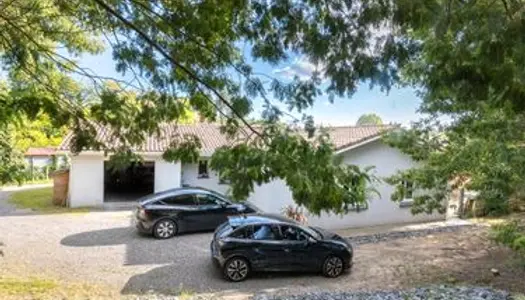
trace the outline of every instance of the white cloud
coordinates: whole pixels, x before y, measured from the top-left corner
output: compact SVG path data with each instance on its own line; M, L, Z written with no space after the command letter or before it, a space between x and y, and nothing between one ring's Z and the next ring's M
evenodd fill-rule
M273 70L273 73L286 78L291 79L297 76L302 80L309 79L316 70L321 73L320 75L322 76L322 68L313 64L303 57L295 59L293 63L288 66L278 69Z

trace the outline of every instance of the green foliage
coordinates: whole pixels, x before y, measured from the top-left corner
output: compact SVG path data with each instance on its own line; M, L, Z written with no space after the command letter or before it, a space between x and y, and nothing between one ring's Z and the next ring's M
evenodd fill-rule
M522 71L525 55L523 38L525 12L520 1L442 1L438 0L360 1L317 1L305 0L261 1L211 0L207 1L79 0L19 0L0 4L0 59L8 74L14 91L10 97L0 97L0 120L14 120L20 115L32 120L42 112L50 116L56 129L67 124L73 131L73 151L77 152L88 149L123 153L143 143L146 135L158 133L163 123L179 122L184 118L181 98L187 99L191 108L207 121L223 120L223 131L232 138L232 145L217 152L214 167L231 180L235 197L245 197L256 184L280 177L291 187L296 201L316 213L326 209L342 212L345 205L361 199L362 195L349 194L341 187L364 173L353 167L344 167L333 161L333 151L322 138L314 143L308 140L316 135L313 119L306 115L300 117L309 138L298 137L288 130L274 129L286 114L267 98L271 94L291 111L302 113L312 106L320 95L351 96L362 81L387 91L394 85L410 85L417 89L422 99L421 112L430 114L432 121L445 114L452 122L444 127L421 123L391 143L423 163L421 167L398 174L390 181L396 185L409 175L417 188L432 191L429 195L416 197L414 212L440 209L448 180L464 176L470 178L468 188L480 191L480 196L500 204L520 185L525 182L523 145L525 80ZM136 76L135 80L118 86L127 91L117 93L99 83L103 79L79 67L73 59L83 53L98 53L102 49L98 36L106 36L119 72ZM253 59L273 64L282 63L293 53L319 67L310 78L282 81L253 72L244 55L244 43L248 44ZM165 155L167 159L195 159L199 143L189 139L172 145ZM262 122L253 127L246 119L252 108L252 99L264 99ZM116 145L101 145L95 137L98 124L112 127ZM89 78L101 92L91 96L73 79L73 75Z
M0 185L3 185L7 183L22 183L25 178L24 173L26 166L22 153L13 147L11 139L12 139L8 131L0 123Z
M56 127L52 124L49 115L41 114L36 117L34 121L30 121L24 118L15 123L10 126L10 131L13 137L14 146L22 151L26 151L29 147L57 147L60 143L67 133L67 129L64 126L59 128Z
M498 109L485 111L478 119L462 120L443 128L431 123L418 123L408 130L402 130L389 134L385 139L389 144L399 148L421 163L419 167L400 172L389 179L389 183L398 185L397 190L403 189L401 185L404 180L409 180L414 183L416 189L431 191L414 202L413 212L427 211L433 207L438 209L444 202L446 193L460 185L451 185L450 182L459 182L465 189L478 191L478 199L484 202L484 209L488 215L501 215L509 212L508 200L525 181L525 168L523 170L525 150L522 146L522 125L509 113L504 114ZM394 200L399 200L399 193L393 195Z
M323 211L334 212L339 214L348 212L352 206L365 203L369 192L374 189L364 187L375 179L369 173L369 169L361 170L357 167L342 164L340 158L335 157L334 149L326 134L320 134L312 140L303 139L298 132L281 125L267 126L262 138L255 138L248 143L244 143L224 147L216 151L211 158L211 168L220 172L221 177L230 181L232 188L231 192L234 199L246 199L253 190L255 184L259 185L279 178L283 179L292 192L293 199L300 206L307 208L311 213L319 214ZM265 140L264 136L272 136L272 140Z
M174 162L177 161L181 161L185 163L195 163L199 161L200 155L199 151L197 150L201 148L201 142L196 136L192 135L184 135L180 136L174 137L172 141L168 150L163 153L163 159Z
M142 156L132 151L132 150L127 149L119 151L115 152L115 154L111 155L108 164L109 169L115 172L124 169L134 163L142 163L143 161Z
M372 113L368 114L365 114L359 117L359 118L356 123L356 125L360 126L365 125L379 125L383 124L383 122L381 118L376 114Z
M525 260L525 227L516 220L506 223L493 226L491 234L491 238L496 242L500 244L505 245L512 249L520 256Z
M403 81L419 87L423 102L419 111L431 114L432 121L442 114L452 120L445 126L427 123L417 123L404 137L393 144L416 159L425 161L421 167L401 174L414 173L419 185L427 186L426 182L435 182L434 189L445 190L445 181L466 178L465 188L479 191L479 198L484 201L489 213L498 214L507 212L507 200L525 181L523 134L525 124L523 114L523 76L519 65L525 58L525 43L519 36L523 29L524 9L519 1L488 1L465 2L458 1L400 2L396 20L403 22L402 31L415 43L417 55L403 67ZM442 202L442 198L430 197L427 201Z

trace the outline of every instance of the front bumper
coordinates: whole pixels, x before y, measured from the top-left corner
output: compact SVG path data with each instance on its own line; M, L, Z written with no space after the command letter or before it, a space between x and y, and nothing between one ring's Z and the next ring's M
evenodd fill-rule
M219 268L222 268L225 262L224 258L220 255L220 250L219 252L217 245L216 247L215 241L212 241L210 245L211 258L214 265Z
M346 270L350 269L353 265L353 263L351 259L347 261L346 261L344 265L344 269Z
M344 265L345 269L349 269L351 268L353 264L353 260L354 252L352 247L350 244L349 249L350 247L349 252L348 258L347 256L344 261Z

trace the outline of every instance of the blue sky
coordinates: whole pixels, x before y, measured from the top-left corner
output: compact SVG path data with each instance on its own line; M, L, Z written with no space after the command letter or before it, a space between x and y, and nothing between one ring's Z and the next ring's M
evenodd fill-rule
M330 103L327 96L322 96L318 98L313 108L306 112L314 117L316 124L329 125L353 125L362 114L369 113L376 113L387 123L391 122L406 125L419 119L416 109L421 101L416 95L414 90L406 88L401 89L392 88L389 93L382 92L377 88L370 90L368 84L363 83L351 98L336 98L334 103ZM288 61L276 66L260 62L251 62L255 72L263 73L283 80L287 80L295 75L302 77L308 76L316 67L300 57L292 57ZM91 69L99 75L117 78L123 78L120 74L116 73L110 49L99 56L84 56L79 61L80 65ZM254 115L259 112L261 108L260 100L254 100Z

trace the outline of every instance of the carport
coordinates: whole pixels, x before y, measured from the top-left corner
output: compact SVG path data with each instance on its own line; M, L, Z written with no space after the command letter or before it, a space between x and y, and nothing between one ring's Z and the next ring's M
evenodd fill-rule
M109 161L104 161L104 202L116 202L133 201L143 196L150 194L154 192L155 165L154 161L146 161L133 163L127 167L118 169L113 166Z
M106 204L124 203L134 201L141 196L181 186L181 162L168 162L163 160L160 153L141 153L144 162L116 171L111 169L108 162L109 157L100 152L86 151L71 157L69 188L69 206L74 207L102 207Z

